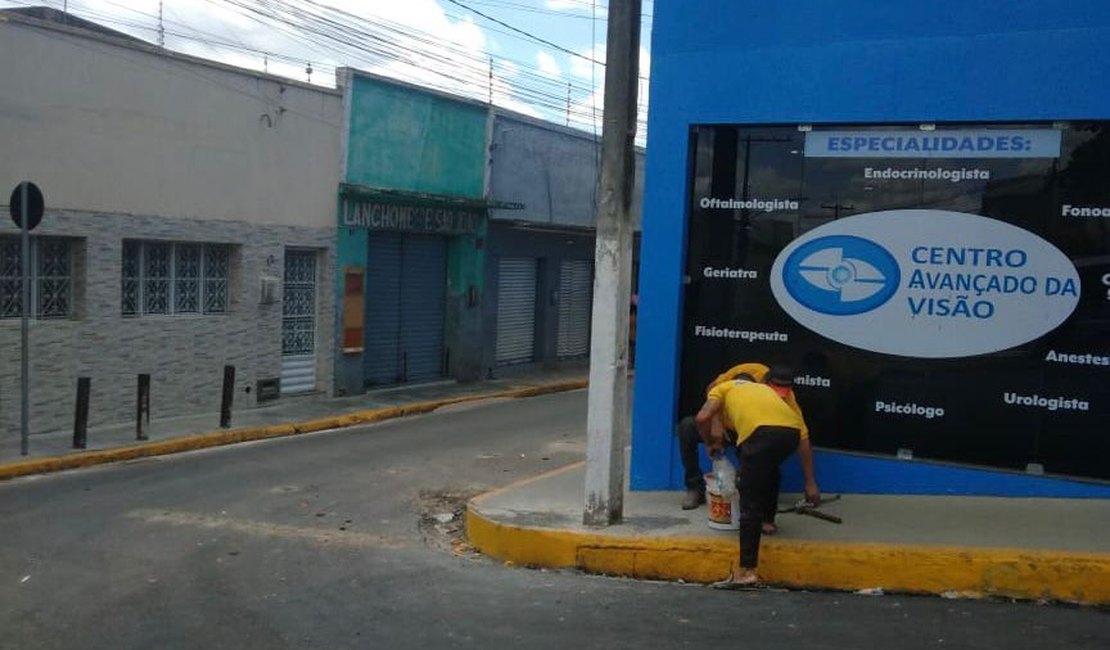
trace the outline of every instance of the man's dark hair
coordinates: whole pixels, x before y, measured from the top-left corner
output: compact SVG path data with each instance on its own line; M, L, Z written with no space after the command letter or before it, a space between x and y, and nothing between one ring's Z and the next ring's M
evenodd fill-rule
M778 364L771 367L767 377L767 383L783 386L793 386L794 374L792 367L786 365Z

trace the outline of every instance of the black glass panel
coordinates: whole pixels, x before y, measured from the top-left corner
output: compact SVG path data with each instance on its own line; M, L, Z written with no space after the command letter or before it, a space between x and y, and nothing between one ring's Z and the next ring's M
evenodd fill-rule
M703 400L707 383L729 366L744 361L791 364L797 373L796 391L818 446L887 454L910 449L915 457L1025 470L1029 464L1041 464L1047 473L1110 479L1110 277L1110 123L937 126L935 133L1008 129L1060 131L1059 156L1030 157L807 157L806 133L795 127L700 126L691 130L692 154L679 406L682 415L695 412ZM1048 333L1000 351L948 358L899 357L837 342L800 324L782 308L771 290L771 267L785 247L815 228L856 215L904 209L940 210L987 217L1015 226L1056 246L1074 265L1081 283L1079 304L1062 324ZM821 127L859 132L916 131L916 126ZM921 407L908 413L899 411L904 404Z

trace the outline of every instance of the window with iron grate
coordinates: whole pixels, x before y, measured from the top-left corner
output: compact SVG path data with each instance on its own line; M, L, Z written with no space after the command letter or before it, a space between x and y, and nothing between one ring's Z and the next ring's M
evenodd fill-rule
M222 244L125 240L123 244L121 275L122 284L121 311L124 316L183 314L222 314L227 312L230 262L230 246Z
M62 319L71 317L73 310L73 248L71 240L57 237L30 237L31 308L30 317L40 319ZM22 244L19 236L0 236L0 319L21 318L23 311L22 278Z

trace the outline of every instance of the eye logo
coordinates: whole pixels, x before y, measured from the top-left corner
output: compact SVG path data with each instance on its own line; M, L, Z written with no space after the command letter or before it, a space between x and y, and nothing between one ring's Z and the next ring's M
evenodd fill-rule
M867 239L848 235L834 235L810 240L791 253L783 266L783 283L792 298L809 309L829 315L853 315L868 312L886 303L897 291L900 280L900 270L895 259L886 249Z

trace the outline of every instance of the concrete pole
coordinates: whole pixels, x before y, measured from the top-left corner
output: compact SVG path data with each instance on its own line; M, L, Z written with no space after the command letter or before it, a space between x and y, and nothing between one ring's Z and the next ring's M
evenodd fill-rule
M634 175L634 143L637 118L638 63L640 34L641 0L611 0L609 6L602 147L597 219L588 406L584 525L604 526L620 522L622 517L625 464L624 449L629 439L627 393L628 335L631 285L632 235L630 210Z

